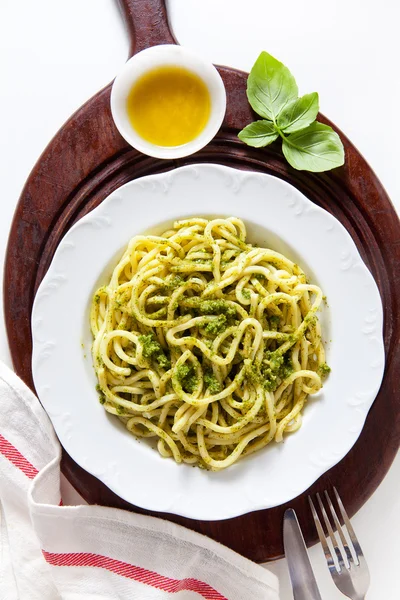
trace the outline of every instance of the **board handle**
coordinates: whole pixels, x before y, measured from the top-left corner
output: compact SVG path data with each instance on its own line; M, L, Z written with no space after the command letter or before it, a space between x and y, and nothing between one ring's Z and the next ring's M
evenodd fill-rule
M151 46L162 44L178 44L170 28L166 9L165 0L119 0L125 21L128 28L131 43L130 46L129 57Z

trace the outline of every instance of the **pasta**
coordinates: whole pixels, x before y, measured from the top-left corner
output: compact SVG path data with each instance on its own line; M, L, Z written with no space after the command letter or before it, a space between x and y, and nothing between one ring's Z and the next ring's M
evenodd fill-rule
M139 235L131 239L108 284L96 291L91 306L90 322L94 339L92 351L101 403L108 412L119 417L134 436L155 439L159 453L164 457L216 471L228 467L241 458L261 449L273 441L280 442L285 434L299 430L302 420L302 411L309 395L318 392L328 371L317 312L323 299L321 288L309 283L301 268L282 255L270 249L256 247L247 243L245 225L240 219L232 217L224 219L192 218L175 222L173 228L159 236Z

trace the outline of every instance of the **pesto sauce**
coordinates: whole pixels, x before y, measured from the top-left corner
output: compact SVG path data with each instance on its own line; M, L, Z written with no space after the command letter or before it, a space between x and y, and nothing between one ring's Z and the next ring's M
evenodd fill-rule
M293 373L294 369L289 355L282 356L275 352L270 352L266 351L265 356L266 360L260 365L256 365L252 364L247 371L247 377L253 384L258 383L262 385L268 391L274 392L282 382Z
M216 394L222 391L222 387L211 369L205 371L203 378L205 386L208 388L211 394Z
M322 363L318 368L318 372L321 377L321 378L325 378L331 371L331 368L326 364L328 363Z
M227 319L225 315L221 314L211 321L207 323L204 329L207 334L211 335L216 336L224 331L227 327Z
M185 364L181 365L177 367L176 376L181 385L183 390L188 393L193 393L198 383L198 379L197 379L194 367L185 363Z
M185 279L180 275L175 275L168 280L169 281L164 282L163 287L166 290L174 290L179 287L184 283L185 283Z
M329 307L328 301L326 296L325 294L322 298L323 302L328 309Z
M106 400L106 398L99 384L97 384L96 387L96 391L98 392L99 396L99 401L101 405L105 404Z
M143 335L139 336L138 341L142 344L143 348L143 357L155 360L160 367L167 369L171 366L170 360L165 353L159 342L155 338L154 334L152 333L147 335Z
M196 264L210 265L212 264L212 260L208 259L206 257L202 258L197 258L190 261Z
M273 353L271 353L269 366L263 366L262 373L265 382L264 387L269 391L275 391L280 384L293 373L293 368L290 357L289 355L283 356Z
M236 311L235 307L230 306L228 302L224 300L220 299L201 300L200 298L195 297L186 299L186 306L193 309L201 315L226 315L227 318L234 318L236 315Z

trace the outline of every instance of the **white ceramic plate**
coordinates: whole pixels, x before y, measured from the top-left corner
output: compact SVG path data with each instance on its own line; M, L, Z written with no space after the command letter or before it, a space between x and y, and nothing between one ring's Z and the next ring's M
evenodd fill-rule
M381 382L384 366L384 351L382 335L382 306L377 287L347 231L333 216L315 205L289 184L272 176L212 165L194 165L133 181L116 190L96 209L73 226L61 243L35 298L32 317L33 344L33 372L36 389L63 446L78 464L101 480L119 496L136 505L150 510L174 513L195 519L216 520L282 504L303 492L322 474L343 458L357 440ZM328 299L329 308L323 308L321 318L328 362L332 371L322 391L310 399L305 409L302 429L286 437L282 444L273 444L221 472L209 472L164 459L143 441L137 441L116 418L108 414L99 403L90 351L89 306L95 288L108 280L113 266L132 236L145 232L160 233L176 219L190 216L238 216L246 222L249 241L282 252L301 265L312 281L321 286Z

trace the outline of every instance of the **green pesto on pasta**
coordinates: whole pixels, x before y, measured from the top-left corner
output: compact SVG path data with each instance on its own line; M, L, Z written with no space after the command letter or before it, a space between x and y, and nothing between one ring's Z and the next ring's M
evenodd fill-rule
M301 426L302 410L309 395L318 392L328 371L317 313L322 300L320 287L309 284L302 269L278 252L246 243L246 227L240 219L231 217L226 219L193 218L175 222L173 228L158 236L136 236L131 239L108 284L98 290L93 298L90 319L94 339L92 350L101 402L109 413L116 415L136 437L155 437L159 453L164 457L214 470L226 468L242 457L261 449L272 441L281 442L284 434L296 431Z

